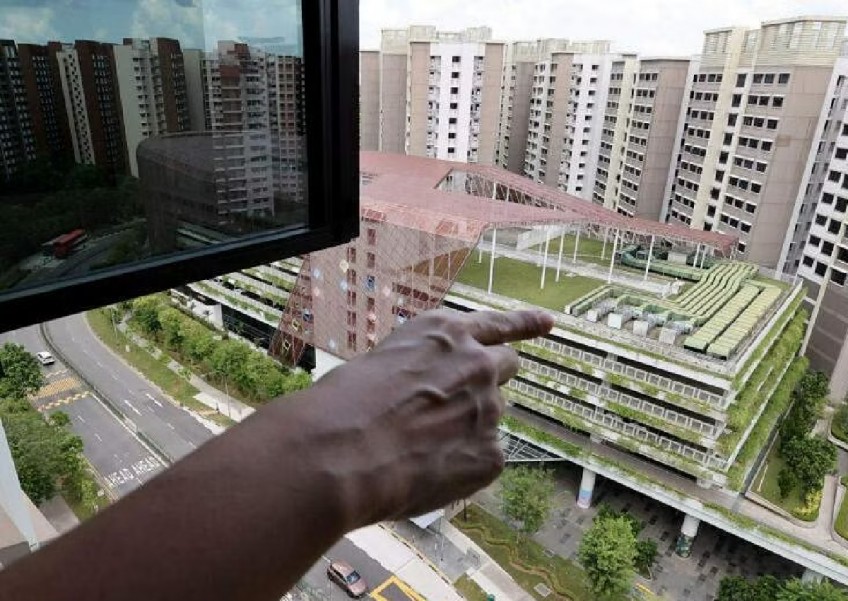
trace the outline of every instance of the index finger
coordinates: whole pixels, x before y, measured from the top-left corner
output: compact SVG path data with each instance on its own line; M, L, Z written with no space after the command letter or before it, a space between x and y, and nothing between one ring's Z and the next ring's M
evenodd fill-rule
M549 332L553 326L554 320L549 314L539 311L517 311L501 312L481 311L465 315L471 336L484 345L494 345L518 341L543 335Z

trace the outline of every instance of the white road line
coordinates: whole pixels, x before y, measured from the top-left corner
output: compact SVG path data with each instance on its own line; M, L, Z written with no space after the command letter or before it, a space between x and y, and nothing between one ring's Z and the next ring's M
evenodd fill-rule
M168 427L172 429L173 430L175 430L175 427L169 422L167 422Z
M103 439L102 438L98 433L94 433L95 438L99 441L102 442Z
M110 374L110 375L115 381L119 381L119 378L114 374Z
M155 398L149 393L145 393L145 395L159 407L163 407L162 403Z
M105 367L104 366L99 360L95 360L95 363L101 368Z
M86 423L84 419L81 415L77 415L77 417L82 423Z
M190 446L194 449L198 448L197 447L197 445L191 441L187 441Z
M137 414L142 415L140 411L133 405L129 402L131 401L125 399L124 402L127 406Z

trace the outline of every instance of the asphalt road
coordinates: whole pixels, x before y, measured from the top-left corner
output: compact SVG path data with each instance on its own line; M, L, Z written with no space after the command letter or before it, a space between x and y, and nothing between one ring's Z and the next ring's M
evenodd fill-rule
M189 413L165 399L155 387L129 367L103 344L90 329L82 313L46 323L46 327L54 344L71 362L75 368L99 391L112 401L119 411L172 460L182 458L215 435Z
M98 400L94 394L75 373L57 359L55 364L44 368L46 384L32 401L37 410L49 412L60 410L68 414L71 420L71 428L83 440L84 454L96 471L101 475L114 496L119 497L127 494L164 469L163 464ZM23 345L31 354L49 349L36 325L7 333L0 333L0 344L12 342Z
M356 569L369 585L369 590L373 590L393 576L393 575L360 549L348 540L343 538L329 550L325 553L321 560L312 567L303 578L313 590L318 598L333 601L345 601L350 599L339 586L329 580L326 574L327 567L331 561L344 561Z

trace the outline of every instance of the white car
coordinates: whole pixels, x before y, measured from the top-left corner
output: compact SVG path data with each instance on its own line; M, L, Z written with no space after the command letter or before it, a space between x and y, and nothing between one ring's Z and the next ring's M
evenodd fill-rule
M53 364L55 360L51 353L45 351L41 351L36 354L36 356L40 363L45 366Z

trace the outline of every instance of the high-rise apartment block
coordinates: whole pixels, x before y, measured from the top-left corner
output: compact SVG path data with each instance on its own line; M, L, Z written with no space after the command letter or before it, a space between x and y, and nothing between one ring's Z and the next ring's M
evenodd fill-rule
M594 185L596 162L601 139L601 128L612 62L616 56L609 52L609 42L588 42L577 45L576 51L553 52L550 59L536 63L531 91L524 174L534 180L578 196L584 196L584 191L591 191Z
M839 54L845 27L844 18L804 17L763 23L761 29L726 28L707 31L698 71L693 77L674 182L667 197L667 220L694 228L719 231L739 236L737 252L750 261L771 267L777 266L814 137L815 128L834 64Z
M505 48L505 59L502 89L500 126L496 151L496 163L503 168L515 173L523 173L531 103L531 93L534 83L536 66L539 62L550 60L552 51L568 51L570 42L564 39L545 39L532 42L528 41L510 43Z
M812 367L831 375L831 396L842 400L848 393L848 292L848 234L845 223L848 212L848 55L838 60L831 79L816 136L815 155L811 156L804 193L800 195L794 226L787 237L783 267L784 271L797 273L805 281L808 301L812 307L811 323L806 344L806 353Z
M180 43L176 40L161 38L149 40L125 39L124 44L113 47L124 129L124 135L131 174L137 176L136 148L140 142L148 137L190 130L185 71Z
M501 84L504 56L504 44L492 41L490 28L470 28L460 32L440 32L433 27L418 26L403 30L384 30L379 54L371 52L362 54L361 91L361 119L366 124L379 121L377 150L467 162L494 163L501 101ZM373 147L375 139L366 135L363 148Z
M22 163L35 158L35 143L32 127L32 120L27 107L26 97L19 56L14 41L2 40L0 44L0 169L6 179L19 168Z
M125 172L127 167L127 150L124 134L113 44L90 41L78 41L72 45L65 45L57 53L65 105L70 129L74 155L77 162L95 164L114 172Z
M670 179L670 167L676 142L680 138L681 108L685 107L691 73L698 63L687 58L637 58L629 54L613 62L610 75L592 200L625 215L659 220Z

